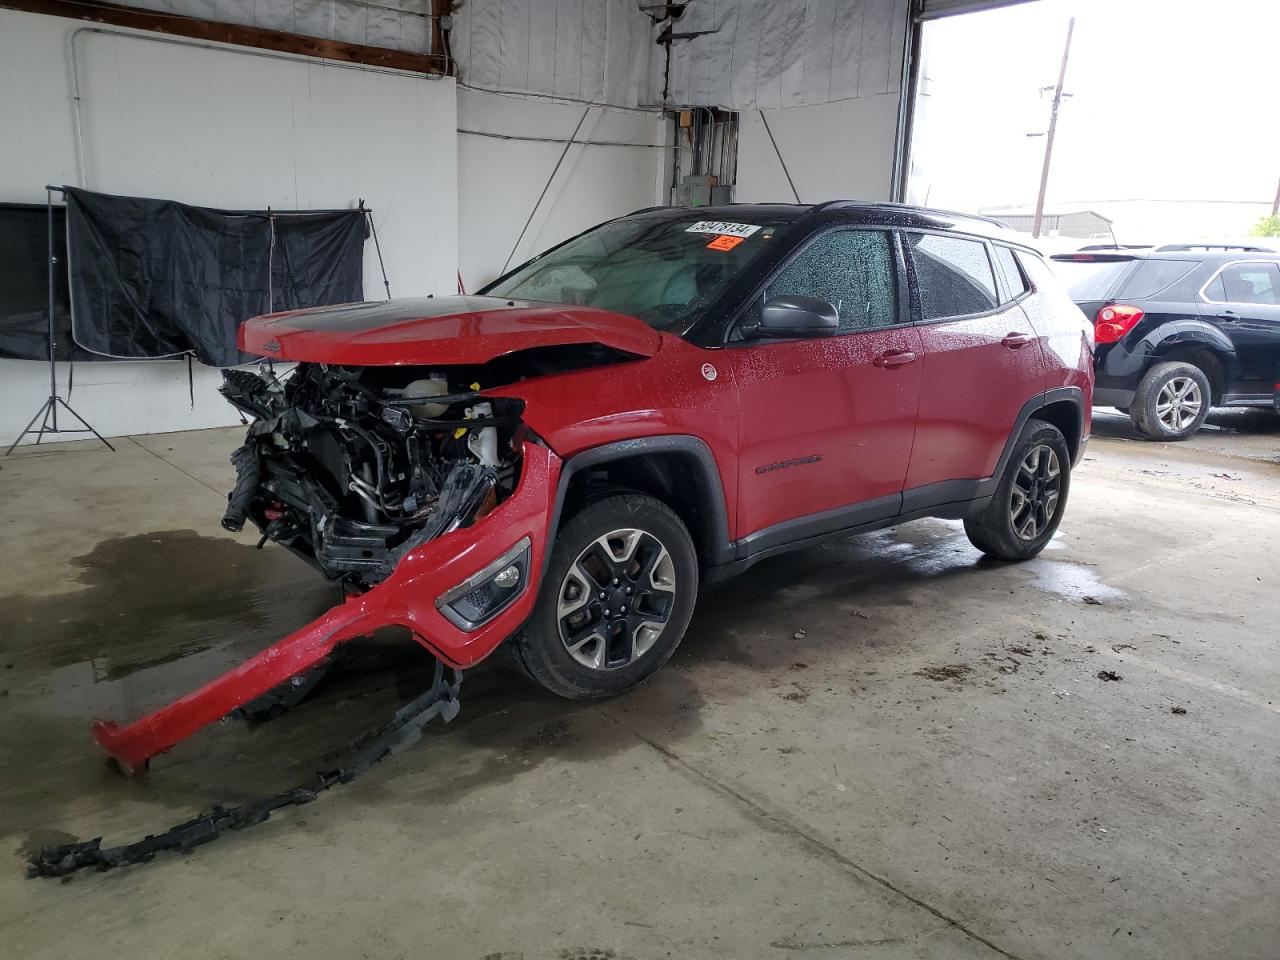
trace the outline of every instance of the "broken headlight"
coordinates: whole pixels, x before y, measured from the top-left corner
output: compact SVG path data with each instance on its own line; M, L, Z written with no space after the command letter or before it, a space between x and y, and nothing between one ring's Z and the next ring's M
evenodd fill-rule
M525 590L529 574L531 539L526 536L495 560L439 597L435 604L443 616L456 626L464 630L474 630L508 607Z

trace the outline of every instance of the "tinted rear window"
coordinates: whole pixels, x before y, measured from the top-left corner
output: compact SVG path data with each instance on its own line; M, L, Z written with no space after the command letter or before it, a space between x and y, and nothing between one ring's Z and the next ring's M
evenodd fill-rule
M1119 295L1127 299L1142 299L1154 297L1184 277L1199 264L1196 260L1168 260L1148 259L1140 262L1136 268L1126 279Z
M1054 258L1053 268L1064 284L1072 300L1079 302L1108 299L1120 278L1134 263L1130 260L1109 260L1105 261L1091 260L1059 260Z

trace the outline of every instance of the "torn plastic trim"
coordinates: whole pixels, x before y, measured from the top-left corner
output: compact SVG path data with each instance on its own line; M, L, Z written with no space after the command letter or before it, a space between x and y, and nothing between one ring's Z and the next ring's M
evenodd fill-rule
M527 587L512 604L475 630L465 630L446 619L435 606L435 599L507 551L514 540L529 536L531 544L530 571L541 571L561 461L548 447L527 440L523 445L520 483L508 498L471 526L457 529L409 551L386 580L366 592L349 599L232 670L178 700L123 727L109 721L97 721L92 732L99 743L128 773L145 770L151 758L325 660L338 644L386 626L406 626L416 640L449 666L463 669L483 659L521 626L531 611L537 592L537 580L531 575Z
M375 736L358 739L352 746L357 752L346 765L327 771L317 771L314 781L234 807L215 806L207 813L181 823L160 834L118 846L102 848L102 838L44 848L28 860L27 878L62 877L84 868L104 870L127 864L149 862L162 851L186 852L220 837L224 832L256 825L269 820L271 813L286 806L307 804L335 785L350 782L396 750L415 744L421 737L423 729L434 718L448 724L461 710L458 696L463 673L453 668L446 673L444 665L436 660L433 683L426 692L398 710L392 722Z

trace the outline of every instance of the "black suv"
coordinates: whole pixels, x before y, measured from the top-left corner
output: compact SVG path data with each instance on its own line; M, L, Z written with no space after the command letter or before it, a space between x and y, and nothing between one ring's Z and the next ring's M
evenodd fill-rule
M1187 438L1200 427L1212 406L1271 406L1280 374L1280 253L1237 249L1194 248L1184 245L1146 250L1084 251L1051 257L1075 302L1095 324L1095 406L1114 406L1128 413L1139 432L1152 439L1175 440Z

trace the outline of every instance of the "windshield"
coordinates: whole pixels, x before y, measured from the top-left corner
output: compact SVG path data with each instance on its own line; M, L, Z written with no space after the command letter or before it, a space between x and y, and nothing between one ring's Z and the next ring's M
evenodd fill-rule
M707 221L694 212L679 218L641 217L608 222L569 242L481 292L488 295L516 299L546 301L596 307L634 316L658 330L682 330L722 294L730 282L766 251L788 229L788 223L768 217L746 217L733 221Z

